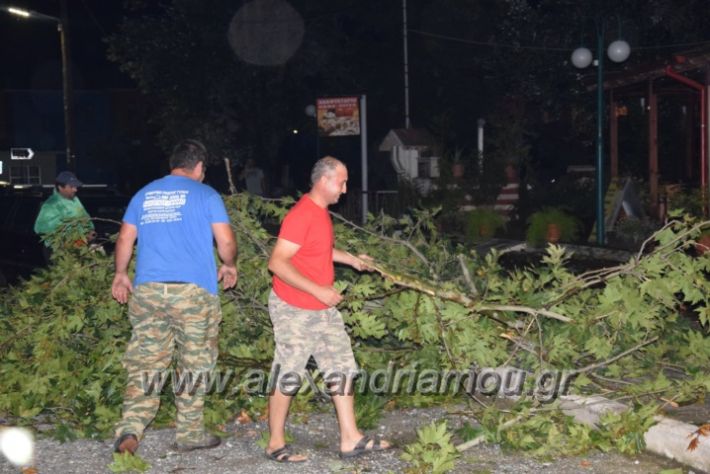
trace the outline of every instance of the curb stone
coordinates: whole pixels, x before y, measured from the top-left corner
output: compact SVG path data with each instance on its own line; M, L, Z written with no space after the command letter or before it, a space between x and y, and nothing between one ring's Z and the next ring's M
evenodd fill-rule
M644 435L646 450L703 471L710 473L710 439L701 437L700 442L694 451L688 451L687 447L690 441L690 435L699 428L695 425L682 422L663 416L658 416L654 418L657 423L648 430ZM597 426L601 415L609 411L618 412L626 411L629 407L621 403L610 400L600 396L593 396L587 397L570 395L561 397L561 408L564 413L575 418L578 422L591 426Z

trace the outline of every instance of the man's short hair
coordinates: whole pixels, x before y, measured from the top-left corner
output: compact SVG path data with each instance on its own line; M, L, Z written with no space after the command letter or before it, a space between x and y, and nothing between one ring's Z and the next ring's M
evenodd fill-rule
M201 162L206 163L208 155L207 149L200 141L193 139L185 139L178 143L174 148L170 157L169 165L171 170L181 168L190 171L194 169L197 164Z
M345 166L341 161L331 156L325 156L317 161L314 165L311 172L311 185L315 185L320 178L325 175L331 172L334 172L338 165Z

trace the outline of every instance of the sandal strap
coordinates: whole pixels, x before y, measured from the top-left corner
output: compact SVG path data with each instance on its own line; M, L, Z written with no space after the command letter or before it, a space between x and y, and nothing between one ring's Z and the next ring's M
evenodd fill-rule
M278 460L287 460L290 456L289 452L290 446L287 444L282 447L270 453L268 453L270 457L271 457Z
M373 439L368 435L363 435L363 437L358 441L353 450L354 451L358 451L367 449L367 444Z

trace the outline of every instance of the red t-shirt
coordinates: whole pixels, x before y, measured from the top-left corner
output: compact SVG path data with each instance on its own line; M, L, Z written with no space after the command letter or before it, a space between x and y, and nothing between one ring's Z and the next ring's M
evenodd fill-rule
M333 249L334 245L334 236L331 218L327 210L317 205L308 195L304 195L287 214L282 223L278 237L300 245L299 249L290 261L300 273L311 281L323 286L332 286L334 282ZM303 309L318 310L329 308L311 294L293 287L274 275L272 281L274 292L284 301L289 304Z

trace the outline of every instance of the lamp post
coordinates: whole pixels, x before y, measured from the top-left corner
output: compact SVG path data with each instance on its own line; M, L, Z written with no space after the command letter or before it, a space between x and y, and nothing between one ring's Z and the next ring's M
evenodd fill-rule
M69 41L68 34L66 30L67 20L66 0L60 2L61 8L61 17L57 17L30 10L6 6L1 8L9 13L22 18L33 19L56 22L60 38L62 66L63 95L64 120L66 155L66 164L68 169L74 171L76 166L74 154L72 111L73 107L72 98L72 86L71 73L69 59Z
M596 21L597 47L596 63L597 67L597 126L596 149L596 232L597 242L600 246L605 244L605 225L603 181L604 177L603 170L603 121L604 110L603 97L603 82L604 46L605 26L603 20L599 19ZM630 56L630 48L627 42L619 38L607 47L607 54L612 61L618 63L625 61ZM574 66L581 69L590 65L593 59L591 51L585 47L579 47L572 53L571 60Z

